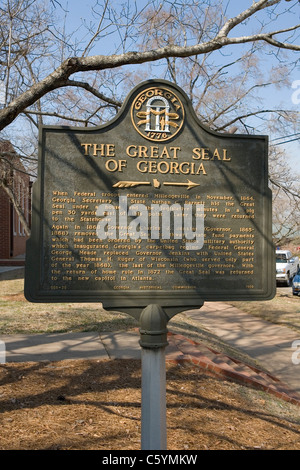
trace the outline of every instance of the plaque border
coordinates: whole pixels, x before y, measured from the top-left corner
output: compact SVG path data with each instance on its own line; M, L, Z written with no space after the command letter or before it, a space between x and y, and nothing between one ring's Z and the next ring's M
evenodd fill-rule
M176 85L165 80L148 80L136 86L129 94L125 100L118 114L109 122L97 127L89 128L42 125L39 130L39 144L38 177L33 186L32 204L32 231L26 246L25 279L25 286L24 291L26 299L32 302L48 303L77 302L102 302L104 308L128 312L134 316L150 303L158 303L170 316L184 310L201 307L205 301L271 300L276 292L275 257L275 248L272 242L272 194L268 184L268 136L262 135L231 134L219 133L209 128L200 121L196 115L191 103L185 92ZM139 291L104 291L100 290L92 291L41 291L41 281L43 261L43 222L42 217L44 205L44 193L45 165L44 156L45 136L48 131L61 133L70 132L83 132L87 134L108 130L115 126L132 104L135 98L144 90L154 86L171 88L183 98L179 99L183 105L185 116L183 127L187 124L188 118L192 120L207 133L217 138L236 140L255 140L262 141L264 145L264 165L265 170L264 179L263 208L263 225L261 229L264 242L264 287L256 291L250 289L248 293L222 291L201 293L194 290L164 291L147 290Z

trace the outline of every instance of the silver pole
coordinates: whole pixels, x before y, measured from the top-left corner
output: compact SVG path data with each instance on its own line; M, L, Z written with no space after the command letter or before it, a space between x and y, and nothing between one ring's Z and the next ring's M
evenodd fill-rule
M162 308L155 304L147 306L143 311L140 318L141 327L140 332L141 337L140 344L142 348L142 404L141 411L142 415L141 420L141 446L142 450L165 450L167 446L166 413L166 377L165 354L165 348L167 344L167 329L166 327L168 319Z
M142 450L165 450L167 446L166 417L166 383L165 360L165 355L164 348L155 350L142 348L142 401L141 446Z

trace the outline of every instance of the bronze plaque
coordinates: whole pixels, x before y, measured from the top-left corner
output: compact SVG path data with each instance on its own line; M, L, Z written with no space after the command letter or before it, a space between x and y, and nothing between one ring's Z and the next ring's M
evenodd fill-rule
M157 303L173 314L188 308L201 306L204 300L269 300L275 295L275 263L271 232L271 192L268 186L268 141L266 136L236 135L212 132L199 121L186 94L174 84L164 81L150 80L139 85L130 93L117 116L105 125L93 128L43 126L40 130L39 171L33 194L32 234L27 244L25 286L26 299L35 302L102 302L105 308L136 313L151 303Z

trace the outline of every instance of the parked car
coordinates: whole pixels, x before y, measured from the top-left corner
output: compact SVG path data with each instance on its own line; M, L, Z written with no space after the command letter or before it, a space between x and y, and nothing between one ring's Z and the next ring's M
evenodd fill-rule
M300 263L298 257L292 255L291 251L285 250L276 250L276 278L277 282L282 282L289 286L291 285L292 280L294 276L297 272L299 268Z
M300 297L300 270L299 268L293 280L292 287L293 295L299 295Z

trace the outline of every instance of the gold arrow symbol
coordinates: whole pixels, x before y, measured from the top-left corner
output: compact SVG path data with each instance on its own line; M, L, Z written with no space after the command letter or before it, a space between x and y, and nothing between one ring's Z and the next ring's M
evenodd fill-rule
M187 183L165 182L163 184L167 186L186 186L188 190L195 187L201 185L196 183L195 183L189 180L188 181Z
M149 182L145 182L135 181L137 182L129 181L119 181L119 182L114 184L113 187L120 188L126 188L135 187L141 185L151 185L151 183Z

